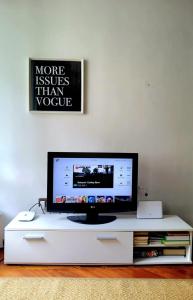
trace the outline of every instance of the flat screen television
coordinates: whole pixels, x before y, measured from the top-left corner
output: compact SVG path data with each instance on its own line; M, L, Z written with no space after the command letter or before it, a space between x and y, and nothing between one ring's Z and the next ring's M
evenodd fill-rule
M69 215L68 218L73 221L88 224L101 224L110 222L116 219L116 216L111 214L119 212L132 211L136 210L137 204L138 153L96 153L74 152L48 152L47 185L47 212L54 212L76 213L76 215Z

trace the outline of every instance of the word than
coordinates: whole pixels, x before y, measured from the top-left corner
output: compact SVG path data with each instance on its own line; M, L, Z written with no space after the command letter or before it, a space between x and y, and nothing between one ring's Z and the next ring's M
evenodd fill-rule
M63 96L64 94L64 87L35 87L36 95L38 96L42 95L40 96Z

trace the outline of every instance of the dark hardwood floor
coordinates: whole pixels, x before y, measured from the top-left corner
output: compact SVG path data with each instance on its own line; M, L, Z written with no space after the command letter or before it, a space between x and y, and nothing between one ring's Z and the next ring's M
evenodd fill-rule
M3 249L0 249L0 277L36 277L34 276L43 277L59 277L94 278L165 278L170 279L174 278L181 279L193 279L193 265L173 265L151 266L51 266L44 266L12 265L5 265L4 260Z

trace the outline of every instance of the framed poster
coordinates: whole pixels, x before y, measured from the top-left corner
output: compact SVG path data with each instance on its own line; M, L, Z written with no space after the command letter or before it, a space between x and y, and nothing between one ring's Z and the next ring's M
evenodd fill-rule
M35 59L29 58L29 107L30 111L43 112L68 112L83 113L83 90L84 60L57 60L39 59Z

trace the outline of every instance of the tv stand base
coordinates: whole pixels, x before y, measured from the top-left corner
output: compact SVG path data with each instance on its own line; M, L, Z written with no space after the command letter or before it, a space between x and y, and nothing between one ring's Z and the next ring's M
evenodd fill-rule
M67 219L74 222L84 224L96 225L109 223L114 221L115 219L116 221L116 216L106 215L96 215L96 217L95 217L88 215L79 215L75 216L68 216Z
M84 224L75 222L71 222L68 218L71 214L66 214L47 213L35 217L34 221L28 222L20 222L16 216L5 228L5 247L4 260L6 264L33 264L40 265L45 264L60 265L82 265L140 265L163 264L192 264L192 234L193 228L186 223L180 218L176 216L164 216L163 219L137 219L135 215L117 215L115 220L109 223L101 224ZM186 231L189 238L189 243L184 244L185 254L180 256L176 255L170 256L146 257L136 258L134 253L144 253L144 246L135 245L134 240L135 234L143 231L151 233L167 232ZM159 251L166 248L171 248L160 243L156 245L147 244L145 248L150 252L155 248ZM180 248L178 244L174 247L172 244L172 248Z

